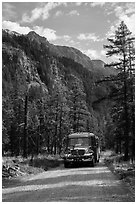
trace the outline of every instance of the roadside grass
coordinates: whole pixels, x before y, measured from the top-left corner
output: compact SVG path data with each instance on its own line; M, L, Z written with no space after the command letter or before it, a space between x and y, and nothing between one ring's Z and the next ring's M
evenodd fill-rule
M40 172L46 171L51 168L54 168L59 166L61 162L60 157L57 155L40 155L32 157L24 158L20 156L16 157L3 157L2 160L2 178L5 179L13 178L26 175L33 174L42 173Z
M131 162L130 160L128 161L124 161L124 156L121 154L117 154L112 151L108 151L110 152L108 154L104 154L104 161L105 163L108 167L119 179L124 181L129 186L131 191L132 191L133 194L135 194L135 162Z
M58 155L45 155L47 156L43 155L40 155L34 158L29 161L29 165L35 167L41 168L45 170L48 170L50 168L54 168L59 166L60 164L60 156Z

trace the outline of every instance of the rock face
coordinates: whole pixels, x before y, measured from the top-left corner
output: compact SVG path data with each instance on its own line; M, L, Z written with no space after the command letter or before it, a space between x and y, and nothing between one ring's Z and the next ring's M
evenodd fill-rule
M25 86L25 81L29 83L31 81L37 81L40 83L44 82L45 86L47 85L51 85L50 81L53 70L50 70L54 63L54 69L56 69L56 74L61 71L58 66L58 61L64 65L64 57L68 64L72 63L71 67L81 65L79 69L80 69L87 74L90 73L92 76L92 81L90 82L94 84L94 81L108 75L115 74L115 70L110 68L104 67L104 62L100 60L92 60L80 51L76 49L71 47L61 46L56 46L48 42L46 38L40 36L33 31L25 35L21 35L11 31L7 30L3 30L3 44L2 48L3 50L3 90L4 92L6 87L10 82L12 86L14 82L13 78L16 78L15 74L18 70L21 80L24 80L24 84ZM9 69L9 63L14 64L16 65ZM72 72L74 71L72 67ZM82 73L77 73L80 75ZM79 72L79 70L75 71ZM49 87L46 88L49 89Z
M71 110L72 103L74 105L76 98L80 113L79 120L83 129L86 130L88 119L85 119L84 115L90 115L91 123L92 123L90 131L99 132L103 135L103 130L106 118L108 105L104 101L98 105L95 105L97 101L105 97L109 92L110 88L109 83L104 83L96 85L96 81L100 80L107 76L115 74L115 69L105 67L103 62L100 60L92 60L77 49L71 47L61 46L56 46L48 42L46 38L40 36L33 31L26 35L21 35L7 30L3 30L2 35L2 59L3 68L2 73L3 103L5 113L7 114L6 109L6 104L8 104L9 111L8 114L11 114L11 109L15 112L13 103L12 102L14 97L14 104L18 99L22 105L19 108L23 111L25 96L28 90L28 86L34 84L33 88L32 95L38 96L38 89L34 87L41 87L46 98L57 96L66 106L63 106L63 111L69 111L69 114L72 115ZM6 114L4 120L5 130L9 129L8 117ZM29 113L30 124L34 122L32 120L35 114L34 115ZM73 126L73 122L69 119L70 127ZM34 100L34 96L30 100L30 101ZM36 104L34 104L34 109L36 109ZM5 131L5 136L8 133Z
M100 60L92 60L87 56L77 49L72 47L62 46L54 45L49 43L46 38L40 36L34 32L29 32L27 36L28 36L30 40L34 40L38 43L44 43L45 46L48 47L48 48L50 52L53 56L64 57L71 59L80 64L84 67L83 68L89 69L91 71L95 73L93 74L97 73L100 74L104 74L106 76L111 74L115 74L115 70L112 68L110 68L104 67L104 62ZM102 69L103 68L105 69Z

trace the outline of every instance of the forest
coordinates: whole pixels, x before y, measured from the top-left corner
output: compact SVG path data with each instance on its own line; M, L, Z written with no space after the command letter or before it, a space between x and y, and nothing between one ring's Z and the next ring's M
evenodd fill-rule
M113 149L117 153L123 153L126 161L130 158L134 159L135 153L135 46L134 44L135 38L122 20L113 37L108 38L108 45L103 45L107 56L112 58L111 64L105 64L106 69L113 70L112 74L106 75L102 72L98 72L94 73L79 63L70 58L52 53L48 42L43 42L36 39L31 39L32 36L11 34L4 30L2 34L2 151L3 155L17 156L20 155L25 156L42 154L46 152L50 154L60 154L65 146L65 138L71 131L76 132L92 132L99 136L102 149ZM113 59L116 54L118 60Z

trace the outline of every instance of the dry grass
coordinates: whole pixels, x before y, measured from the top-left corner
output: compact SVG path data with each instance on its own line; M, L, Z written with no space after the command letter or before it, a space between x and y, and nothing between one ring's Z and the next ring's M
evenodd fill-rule
M109 168L119 179L124 181L129 187L134 194L135 192L135 163L133 163L130 161L124 161L124 159L123 155L118 155L112 152L108 152L110 153L104 157L104 160L106 164Z
M60 164L59 156L45 155L38 155L40 156L36 156L32 159L33 158L29 157L25 159L21 157L3 157L3 163L2 161L3 167L2 171L3 175L3 178L8 178L20 176L31 174L36 174L41 172L46 171L50 168L53 168L59 166Z

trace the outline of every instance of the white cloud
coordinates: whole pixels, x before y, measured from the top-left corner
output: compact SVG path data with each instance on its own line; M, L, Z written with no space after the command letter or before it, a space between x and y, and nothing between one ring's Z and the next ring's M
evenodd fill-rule
M31 11L31 15L29 16L25 13L22 17L22 21L25 22L30 23L40 18L41 16L42 20L44 20L48 19L50 15L50 11L57 7L61 5L67 6L67 4L63 2L49 2L44 5L46 6L41 5L43 6L36 8Z
M53 41L57 39L58 38L56 34L56 31L52 29L40 27L39 26L35 26L34 28L33 26L33 30L40 35L46 37L49 41Z
M63 38L65 41L70 41L71 37L68 35L64 35Z
M124 21L130 31L134 34L135 34L135 14L133 14L129 17L126 15L121 16L120 19L122 21Z
M19 23L15 22L7 21L3 21L2 24L2 28L5 29L9 29L11 31L15 31L21 34L27 34L31 31L34 31L41 36L45 37L50 41L54 41L58 39L62 39L66 41L67 42L71 42L71 37L68 35L59 36L57 35L55 30L49 28L45 28L38 26L36 26L32 27L32 29L29 27L25 27L20 25Z
M113 26L112 24L109 30L106 34L106 38L113 37L115 35L115 31L118 26L119 22L115 22Z
M123 13L123 8L120 6L116 6L114 10L115 15L118 17Z
M80 15L77 10L73 10L69 12L68 15L71 16L77 15L78 17Z
M110 29L107 34L107 36L113 35L116 29L120 24L121 21L125 21L124 22L127 26L130 31L134 34L135 34L135 3L133 2L127 2L129 3L125 3L120 5L113 4L115 5L111 5L111 13L114 13L117 19L113 23L113 24L110 28Z
M90 5L91 7L100 6L102 7L106 2L94 2L90 3Z
M28 22L29 23L34 21L40 17L42 13L42 8L34 8L36 9L32 10L30 18L26 13L24 15L23 13L22 20L24 22Z
M76 6L80 6L82 3L83 2L76 2L75 4Z
M56 31L52 29L40 27L38 26L33 27L32 29L28 27L20 26L20 24L15 22L7 21L3 21L2 26L3 29L8 29L12 31L15 31L21 34L27 34L31 31L34 31L40 35L45 37L49 40L52 41L57 39L58 38L56 34Z
M126 3L124 8L120 9L121 11L122 12L118 12L116 8L115 13L115 15L118 17L119 21L124 21L130 31L134 34L135 34L135 4L133 3Z
M3 21L2 24L2 28L4 29L8 29L12 31L15 31L21 34L26 34L32 30L28 27L24 27L20 26L20 24L16 22L7 21Z
M115 31L116 31L121 22L121 21L125 21L124 22L129 30L131 31L134 36L135 32L135 14L131 15L133 16L128 17L127 15L122 15L124 16L120 15L122 16L112 24L114 25L111 25L110 30L107 32L106 37L111 37L115 35Z
M101 50L100 53L101 56L105 56L106 58L106 51L105 50Z
M77 39L82 40L90 40L95 42L100 41L102 41L102 39L98 39L100 38L94 34L96 33L84 33L86 34L82 33L78 35Z
M75 5L77 6L81 6L83 2L76 2Z
M63 15L63 12L59 10L59 12L58 10L55 14L56 17L62 16L60 15Z
M125 15L133 15L131 14L135 13L135 3L133 2L131 3L126 3L123 5L124 4L115 7L114 10L114 14L115 12L116 17L120 17L122 15L120 14Z
M127 14L131 14L135 13L135 3L133 2L131 3L126 3L126 9L125 13Z
M92 59L90 60L95 59L102 59L103 61L107 59L106 56L106 50L103 50L103 49L99 51L100 50L90 49L84 50L80 49L81 51L89 57Z
M76 10L72 10L69 12L65 14L69 16L75 16L73 15L78 16L80 15L78 11ZM56 12L54 16L57 17L63 15L63 11L60 11L60 10Z
M42 10L42 16L43 20L47 19L49 17L49 13L50 11L60 5L58 4L60 3L56 3L50 2L46 4L46 5Z
M97 50L91 49L86 49L88 50L83 50L83 53L90 57L92 59L98 59L99 58Z

